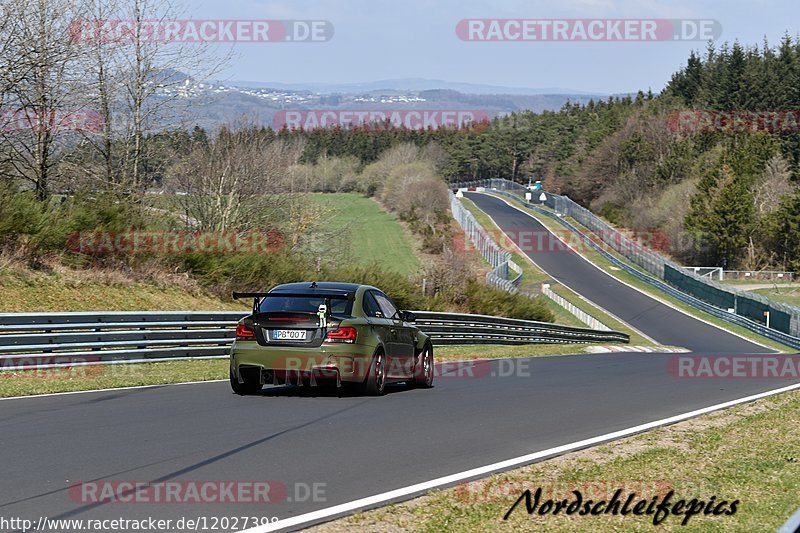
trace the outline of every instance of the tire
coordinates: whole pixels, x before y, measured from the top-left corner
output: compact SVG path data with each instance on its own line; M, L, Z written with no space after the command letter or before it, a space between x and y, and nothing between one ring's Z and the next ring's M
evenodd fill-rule
M385 356L383 350L378 350L373 357L369 372L364 385L364 394L372 396L382 396L385 392Z
M258 394L262 390L262 385L260 382L260 369L241 369L243 383L239 383L231 368L229 375L231 387L234 393L241 396Z
M426 342L415 363L412 379L407 384L413 388L431 388L433 385L434 371L434 356L432 346L430 342Z

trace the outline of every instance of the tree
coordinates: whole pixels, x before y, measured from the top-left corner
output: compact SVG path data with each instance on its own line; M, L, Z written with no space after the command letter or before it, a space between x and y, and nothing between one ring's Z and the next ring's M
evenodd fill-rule
M710 262L711 266L734 267L747 245L753 222L753 203L745 181L737 178L728 164L722 164L719 168L703 179L691 203L692 207L685 221L685 227L695 238L697 242L708 246L708 250L700 250L702 258Z
M58 157L63 148L81 106L82 82L78 65L79 49L71 37L71 21L80 16L79 6L68 0L18 0L8 12L9 19L3 23L13 29L2 51L18 55L14 59L3 58L7 68L3 73L6 107L13 113L15 124L0 129L0 138L5 149L5 176L24 180L31 184L39 201L44 201L50 193L50 184Z

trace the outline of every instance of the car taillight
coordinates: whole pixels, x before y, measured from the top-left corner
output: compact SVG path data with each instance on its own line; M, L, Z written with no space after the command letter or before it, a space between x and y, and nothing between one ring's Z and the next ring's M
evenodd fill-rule
M255 340L255 335L254 331L248 328L242 324L238 324L237 326L235 335L237 340Z
M341 327L336 330L329 331L325 338L325 342L334 342L355 343L357 338L357 329L353 327Z

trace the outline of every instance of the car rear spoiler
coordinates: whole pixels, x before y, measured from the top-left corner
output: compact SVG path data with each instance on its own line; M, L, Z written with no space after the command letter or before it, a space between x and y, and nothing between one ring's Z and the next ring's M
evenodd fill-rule
M326 290L327 291L307 292L300 293L288 292L233 292L231 297L235 300L247 298L283 297L306 298L314 298L318 297L334 299L343 299L353 301L355 300L355 294L351 292Z
M238 292L234 291L231 297L235 300L247 298L253 298L253 314L257 313L260 299L270 297L312 298L321 298L325 299L327 308L329 314L331 299L340 299L354 301L356 296L353 292L341 291L333 289L329 289L320 291L298 292Z

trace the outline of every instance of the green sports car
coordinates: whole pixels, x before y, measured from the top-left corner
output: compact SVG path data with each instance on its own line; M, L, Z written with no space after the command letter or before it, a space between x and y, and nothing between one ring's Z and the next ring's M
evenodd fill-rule
M369 395L382 395L388 382L404 382L413 387L428 388L432 386L434 370L433 348L429 338L412 324L416 318L410 311L400 311L382 291L372 286L332 282L301 282L278 285L266 293L233 293L233 298L254 298L253 312L239 321L230 356L230 383L234 392L241 395L258 393L264 384L311 386L323 384L357 384Z

